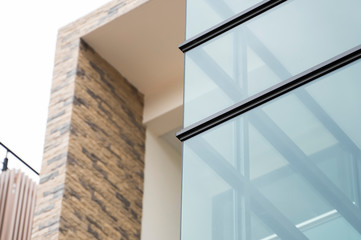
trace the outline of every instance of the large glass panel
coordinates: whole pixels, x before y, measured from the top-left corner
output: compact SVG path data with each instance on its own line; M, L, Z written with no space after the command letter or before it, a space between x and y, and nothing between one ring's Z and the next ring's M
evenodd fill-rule
M342 239L355 240L361 239L361 189L360 185L361 167L361 93L361 60L357 61L246 113L208 131L185 141L183 156L182 215L182 240L263 240L284 239L338 240Z
M186 27L186 38L188 39L227 19L237 14L258 3L262 0L187 0Z
M185 86L184 123L185 127L268 88L339 54L361 44L361 0L335 0L331 3L327 0L295 0L288 1L261 15L186 53L185 68Z

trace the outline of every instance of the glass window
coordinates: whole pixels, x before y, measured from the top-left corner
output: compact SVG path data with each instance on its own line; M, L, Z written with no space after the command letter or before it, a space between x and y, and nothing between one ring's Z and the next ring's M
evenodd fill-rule
M361 239L361 189L360 185L361 163L361 106L361 60L357 61L243 114L223 124L185 141L183 154L182 239L193 240L214 240L225 239L229 240L314 239L338 240L342 239L355 240Z
M187 1L187 7L186 20L187 24L186 29L186 38L188 39L227 19L237 14L258 3L262 0L193 0L191 1Z
M361 0L336 0L331 3L327 0L295 0L288 1L245 23L187 52L185 58L184 128L221 110L277 84L360 44L361 40ZM198 1L187 1L190 9L193 3Z

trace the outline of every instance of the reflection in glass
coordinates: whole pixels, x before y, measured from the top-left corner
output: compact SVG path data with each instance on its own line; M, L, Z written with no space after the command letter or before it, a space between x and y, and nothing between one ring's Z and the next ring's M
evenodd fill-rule
M187 0L186 29L186 38L188 39L227 19L237 14L258 3L262 0Z
M185 85L184 128L219 111L266 89L350 49L361 44L361 15L359 11L361 7L361 0L336 0L331 3L327 0L292 0L284 3L251 20L246 22L214 39L209 41L186 53L185 66Z
M361 189L360 185L361 137L361 110L360 106L361 98L361 59L265 104L208 131L185 141L184 145L182 199L182 240L216 240L223 239L230 240L315 239L339 240L343 239L354 240L361 239Z

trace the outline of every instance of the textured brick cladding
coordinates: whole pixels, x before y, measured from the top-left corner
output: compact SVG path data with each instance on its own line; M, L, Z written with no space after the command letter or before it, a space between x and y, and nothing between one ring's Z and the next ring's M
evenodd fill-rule
M144 151L145 129L142 124L143 96L106 62L83 42L81 42L76 76L72 118L68 152L68 159L60 226L60 233L63 239L140 239L140 233L142 206L144 159Z
M33 239L97 239L113 239L113 237L121 239L138 239L141 215L142 169L144 138L142 144L141 139L144 134L141 123L142 105L142 96L118 73L92 50L82 43L81 37L146 2L146 0L116 0L59 30L56 51L46 134L42 167L37 194L37 201L33 229ZM131 121L133 125L128 125Z

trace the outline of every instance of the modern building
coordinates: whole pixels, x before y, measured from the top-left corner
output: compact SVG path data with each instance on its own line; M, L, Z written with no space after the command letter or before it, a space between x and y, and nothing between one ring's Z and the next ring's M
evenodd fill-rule
M33 239L168 239L201 240L342 239L361 239L360 181L361 113L360 107L361 31L361 0L287 0L257 0L253 1L209 0L175 1L165 0L114 1L60 30L58 40L43 161L33 231ZM183 156L182 189L182 207L180 211L181 165L181 152ZM183 153L174 133L183 143Z
M148 1L131 0L129 1L113 1L73 23L59 30L56 52L43 160L33 227L33 239L174 239L179 239L180 232L181 143L175 138L175 132L182 128L183 76L183 53L176 47L184 41L185 1L156 0Z

